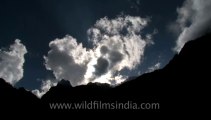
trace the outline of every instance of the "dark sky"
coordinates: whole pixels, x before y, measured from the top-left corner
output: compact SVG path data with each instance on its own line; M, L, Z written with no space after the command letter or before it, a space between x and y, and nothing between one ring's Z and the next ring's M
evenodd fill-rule
M51 78L53 75L51 71L47 71L44 65L43 55L47 55L49 48L49 42L57 38L61 38L68 34L76 38L78 42L82 42L85 47L90 48L87 37L87 30L95 24L97 20L106 16L111 19L116 17L121 14L133 16L148 17L150 18L150 22L147 28L143 30L143 34L152 33L155 28L159 32L152 38L155 44L146 48L144 59L137 69L132 71L122 71L129 76L137 76L139 72L144 73L151 66L160 61L162 67L168 63L175 53L171 50L175 45L176 37L167 30L168 23L169 24L177 18L176 8L182 5L183 0L144 0L36 0L32 1L26 0L0 0L0 47L8 46L13 43L15 39L19 38L27 48L28 52L25 57L24 70L24 77L15 85L18 87L24 87L31 90L39 88L42 79Z

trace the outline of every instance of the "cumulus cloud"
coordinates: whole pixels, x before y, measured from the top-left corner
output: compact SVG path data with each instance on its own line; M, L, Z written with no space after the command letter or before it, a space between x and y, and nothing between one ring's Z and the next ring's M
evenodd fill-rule
M125 80L128 77L121 74L121 70L126 69L131 70L135 69L137 65L141 63L142 57L143 57L146 46L152 43L152 33L145 36L141 35L141 31L147 26L149 20L144 18L128 16L119 16L114 19L109 19L106 17L99 19L94 26L87 30L88 40L92 45L92 49L88 49L83 47L82 43L77 43L77 40L69 35L61 39L56 39L50 42L50 50L46 56L44 56L45 61L45 65L47 69L53 71L56 79L60 80L62 79L69 80L72 85L74 86L82 84L86 84L89 82L97 82L113 84L118 84Z
M23 76L23 65L25 61L24 56L27 52L27 50L23 44L22 44L20 40L16 39L18 40L15 40L14 44L12 44L8 50L6 50L0 49L0 77L4 79L7 82L13 85L19 81Z
M41 98L45 93L49 91L50 88L57 85L57 82L54 80L45 80L41 82L43 83L42 84L40 90L36 89L31 91L33 92L32 93L36 95L37 97Z
M171 24L171 28L179 34L178 37L176 44L176 47L173 49L178 52L179 52L184 45L187 41L192 40L203 35L204 34L211 31L211 13L210 15L211 7L211 1L209 0L187 0L183 3L182 7L178 8L177 9L178 16L176 21L172 26Z
M61 79L70 80L72 85L74 86L81 83L84 78L84 74L86 73L87 65L88 62L90 58L89 51L87 51L85 47L84 49L81 43L79 45L76 40L76 39L70 36L67 36L62 39L57 39L49 43L49 47L52 49L49 51L47 56L44 56L45 61L47 70L52 70L56 78L56 79L61 80Z

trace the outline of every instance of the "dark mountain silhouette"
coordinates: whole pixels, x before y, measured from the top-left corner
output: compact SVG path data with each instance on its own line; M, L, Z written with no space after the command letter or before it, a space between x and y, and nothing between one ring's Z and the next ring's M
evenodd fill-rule
M162 69L149 73L143 75L134 79L135 80L130 80L116 87L112 87L106 84L92 83L75 87L72 87L68 81L62 80L57 86L53 87L40 99L36 98L34 95L27 91L22 88L16 89L1 79L0 84L1 106L7 106L2 108L7 110L8 106L12 109L15 107L18 111L20 108L31 109L40 109L41 111L56 112L64 111L67 112L76 112L80 111L82 112L87 111L91 112L95 111L111 112L115 111L130 112L142 112L146 113L150 112L156 113L167 112L171 114L175 114L178 112L185 114L187 111L192 112L196 111L198 109L203 110L202 108L208 104L206 100L208 96L208 82L210 79L209 71L210 63L209 53L211 48L209 42L211 38L211 33L192 41L188 42L183 48L179 54L175 55L173 59ZM117 102L121 103L131 101L139 104L142 103L160 103L160 109L158 110L98 110L94 109L90 110L84 110L68 109L64 110L58 109L51 109L49 105L51 103L78 103L86 101L87 103L95 101L109 103L113 103Z
M6 82L2 79L0 79L0 109L5 112L16 112L24 110L25 111L34 109L38 109L41 105L41 101L33 94L29 91L28 91L23 88L21 88L17 89L13 87L13 86Z

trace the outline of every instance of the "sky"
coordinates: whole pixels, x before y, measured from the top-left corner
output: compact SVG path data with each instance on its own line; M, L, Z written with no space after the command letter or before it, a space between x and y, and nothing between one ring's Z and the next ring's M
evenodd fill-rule
M0 7L0 76L16 87L23 87L34 92L38 96L44 94L50 87L55 85L62 79L70 81L71 85L75 86L92 82L99 82L114 85L120 84L129 78L136 76L162 68L172 59L175 54L179 52L184 44L188 41L196 38L211 30L211 15L206 14L211 10L211 2L208 0L178 0L174 1L166 0L161 0L157 1L151 0L44 0L29 1L27 0L0 0Z

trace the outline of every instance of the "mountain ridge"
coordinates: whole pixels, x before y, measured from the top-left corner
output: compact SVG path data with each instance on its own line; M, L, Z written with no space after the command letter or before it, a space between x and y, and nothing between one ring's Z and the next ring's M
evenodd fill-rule
M0 79L0 88L1 102L2 109L11 109L20 110L20 108L24 108L25 110L33 108L38 109L42 108L42 111L57 112L61 110L51 110L49 107L49 103L59 102L63 103L87 101L95 101L112 102L116 101L123 102L131 101L139 103L147 102L151 103L153 102L160 103L161 109L157 110L153 110L143 111L141 112L154 112L158 113L163 112L172 112L177 111L185 113L187 110L192 111L201 108L208 103L203 99L206 99L208 95L208 87L206 86L210 79L209 72L205 70L209 68L210 64L210 60L208 56L210 51L209 42L211 38L211 33L186 43L179 54L176 54L170 62L162 69L156 70L150 73L144 74L138 77L133 80L127 81L115 87L110 87L106 84L90 83L88 85L84 85L72 87L70 83L64 80L56 86L51 88L41 99L36 98L36 97L22 88L18 89L14 88L2 79ZM74 112L77 110L66 110L69 111ZM202 102L202 99L204 103L196 103L198 102ZM140 110L135 111L140 113ZM17 100L15 102L12 100Z

